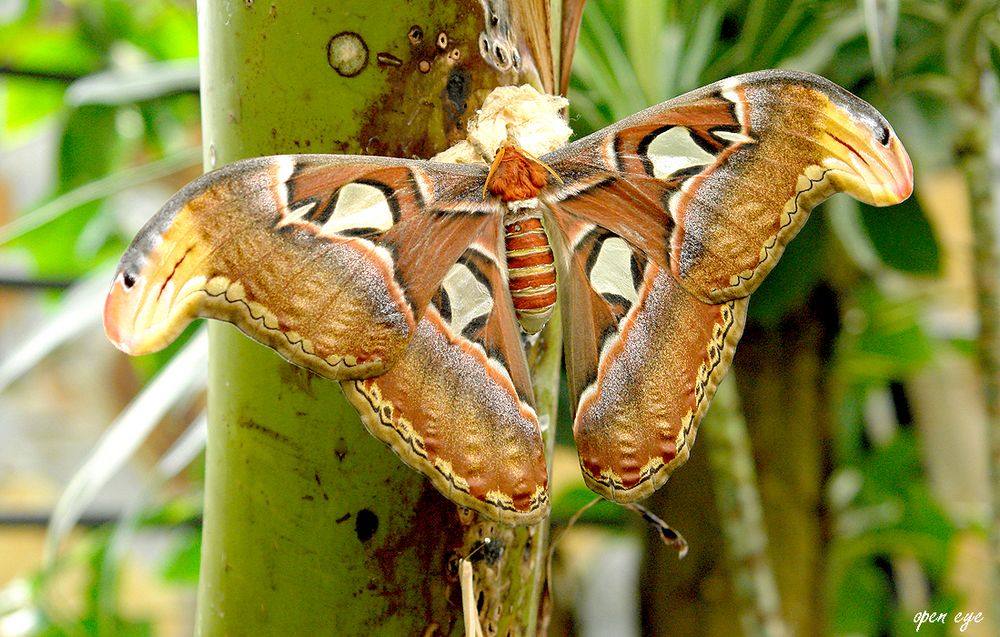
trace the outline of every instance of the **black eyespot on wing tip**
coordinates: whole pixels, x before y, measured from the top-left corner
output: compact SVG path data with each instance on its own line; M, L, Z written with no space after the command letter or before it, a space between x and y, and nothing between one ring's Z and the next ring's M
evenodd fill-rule
M122 274L122 281L123 285L126 290L130 289L136 284L136 279L134 275L130 272L126 270Z
M879 141L883 146L888 147L891 138L891 134L890 130L888 126L884 124L880 126L881 130L879 132Z

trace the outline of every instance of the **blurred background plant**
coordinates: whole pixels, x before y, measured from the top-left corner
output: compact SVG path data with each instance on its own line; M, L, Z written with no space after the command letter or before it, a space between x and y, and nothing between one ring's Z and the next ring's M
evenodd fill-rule
M751 304L751 321L735 360L733 391L708 416L692 460L650 504L692 543L689 557L678 563L631 515L605 502L595 507L557 544L551 634L771 634L785 629L797 634L875 635L909 634L917 611L984 613L964 634L996 634L998 618L990 591L992 498L989 427L998 427L996 351L996 218L992 203L1000 152L991 124L996 115L1000 30L997 2L879 1L685 2L590 0L585 11L570 90L572 126L581 135L657 102L727 76L763 68L792 68L821 73L874 104L888 117L913 157L917 195L901 206L879 211L838 196L819 209ZM139 225L200 169L195 7L189 0L6 1L0 7L0 515L0 635L189 634L198 569L199 453L203 440L204 345L195 334L161 355L128 361L102 339L99 310L110 269ZM749 429L763 519L771 549L753 542L741 561L724 559L735 523L726 504L744 492L747 476L724 479L734 463L718 433L733 423ZM592 497L582 484L565 412L554 477L554 524L560 526ZM751 587L775 596L747 609L738 583L750 573L774 578ZM950 624L922 626L921 633L949 634L958 628Z

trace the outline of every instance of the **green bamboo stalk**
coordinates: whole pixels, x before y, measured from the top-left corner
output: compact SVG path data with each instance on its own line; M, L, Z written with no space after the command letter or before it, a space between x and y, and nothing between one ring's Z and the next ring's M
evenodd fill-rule
M552 475L556 425L563 349L562 344L561 309L557 306L538 343L529 350L529 360L535 392L537 413L540 415L546 452L548 474ZM549 555L549 526L547 520L531 530L530 585L527 606L532 612L525 617L526 635L535 635L540 625L546 618L539 617L542 602Z
M955 15L955 26L949 30L951 55L946 57L948 68L960 88L955 105L967 113L957 134L955 152L969 191L972 238L973 277L979 326L976 343L976 361L980 374L984 410L987 418L992 511L989 520L989 531L992 548L991 590L994 616L1000 616L1000 273L1000 221L996 207L995 190L1000 181L997 157L998 141L996 105L998 81L991 58L992 44L983 25L994 19L995 3L984 0L965 3Z
M969 106L975 109L988 124L985 136L982 127L970 126L965 132L961 165L970 193L970 209L973 243L973 277L976 295L976 307L979 324L976 357L981 377L990 446L989 461L992 497L992 515L990 519L990 537L993 555L992 587L994 615L1000 617L1000 238L1000 226L995 200L995 189L1000 183L1000 166L997 161L1000 142L997 113L991 107L997 94L997 77L985 70L978 74L981 82L978 93L969 99Z
M972 238L973 276L979 325L976 346L976 362L979 369L984 408L987 418L992 512L988 519L988 529L992 546L991 583L993 616L1000 616L1000 274L1000 244L995 189L1000 181L996 157L997 147L997 116L994 111L998 93L996 72L992 57L995 44L989 36L989 27L995 21L996 3L991 0L975 0L956 6L948 29L944 58L949 75L958 89L952 96L957 111L963 115L955 142L955 154L969 190Z
M463 623L455 560L475 553L476 584L490 601L479 615L491 619L491 628L523 633L537 620L539 564L531 557L543 548L546 522L530 529L501 528L460 511L365 431L337 385L291 365L228 326L214 323L210 330L209 436L205 493L205 521L197 621L199 635L412 634L461 634ZM427 156L444 149L458 134L456 121L473 112L486 91L504 80L478 57L478 33L485 25L480 2L469 0L417 0L390 2L347 0L310 3L267 3L250 0L205 0L199 10L205 161L206 169L254 155L296 152L359 152ZM462 104L456 102L451 68L435 48L440 32L463 54ZM504 552L484 560L483 539L504 546ZM549 384L559 375L544 355ZM554 402L539 411L555 421ZM415 25L424 39L414 43ZM395 57L401 65L378 63Z
M783 637L790 634L782 616L779 592L767 549L767 533L764 525L763 512L747 429L734 379L730 377L721 383L713 400L713 411L700 431L706 439L714 487L730 568L734 595L740 608L740 621L746 637Z

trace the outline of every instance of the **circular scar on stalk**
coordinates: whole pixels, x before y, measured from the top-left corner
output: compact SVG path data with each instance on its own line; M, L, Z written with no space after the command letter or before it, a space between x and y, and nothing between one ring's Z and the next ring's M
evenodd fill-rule
M346 77L353 77L357 75L367 66L369 57L369 50L363 39L357 33L344 31L335 35L329 40L327 51L329 65L340 75Z

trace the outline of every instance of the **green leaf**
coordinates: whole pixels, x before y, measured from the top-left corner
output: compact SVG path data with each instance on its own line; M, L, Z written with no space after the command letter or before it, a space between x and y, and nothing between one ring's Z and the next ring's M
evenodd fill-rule
M59 148L58 192L63 192L108 174L111 170L120 149L118 145L119 138L116 134L115 123L116 108L100 105L86 105L71 111L65 125Z
M173 174L185 168L197 165L200 159L200 149L188 148L159 160L132 168L119 170L105 177L80 186L22 215L15 221L0 227L0 247L8 244L17 245L17 240L67 214L79 209L84 205L147 182ZM31 244L39 244L44 242L32 237Z
M199 530L189 530L176 541L161 569L162 577L168 582L176 584L187 584L192 585L197 584L200 570L201 534Z
M882 383L903 378L917 371L934 357L934 347L921 326L920 320L922 305L915 299L889 299L872 283L859 287L855 300L858 306L849 312L853 325L844 335L839 345L840 356L839 371L855 382L871 382Z
M0 88L0 102L4 108L2 129L8 134L18 132L36 123L61 111L64 105L63 98L64 84L45 80L13 77L4 81Z
M900 530L921 534L938 541L942 544L940 552L930 554L935 575L944 575L947 544L955 530L953 525L933 497L925 480L918 443L911 431L900 431L890 442L876 449L858 465L865 480L859 497L862 502L872 503L890 499L901 499L904 503L904 515L895 527Z
M602 97L607 100L615 120L623 118L649 105L632 64L624 49L614 21L609 20L609 13L601 11L601 3L592 3L584 13L580 34L581 40L586 39L586 43L577 50L587 49L582 57L594 59L590 66L592 71L586 79Z
M951 90L951 79L938 74L928 74L917 78L913 90L899 95L886 104L883 111L913 159L918 174L953 167L955 159L952 153L957 141L957 128L955 124L955 110L950 107L948 94ZM937 93L930 93L931 89L937 89Z
M877 77L883 83L888 82L895 57L895 41L899 10L899 0L863 0L864 17L872 64Z
M91 202L73 209L73 214L63 215L40 227L27 236L12 239L9 243L5 241L11 248L27 250L33 260L35 274L44 277L71 279L82 276L99 265L114 258L113 251L125 248L120 242L118 246L101 245L96 252L92 249L85 250L81 240L84 230L103 213L102 202ZM7 228L16 224L8 224L0 234L5 234Z
M72 529L82 513L113 475L125 465L167 411L194 388L204 386L207 363L207 337L203 330L199 336L191 340L179 354L132 401L106 430L82 466L75 474L60 497L51 516L43 559L49 565L55 559L66 536Z
M591 504L597 497L595 493L584 487L575 487L559 492L554 499L552 507L551 519L554 524L565 524L585 507ZM577 523L590 523L616 527L624 525L632 514L624 508L604 499L599 501L584 512L578 519Z
M941 4L944 16L931 20L926 9L919 14L911 13L901 15L897 31L898 44L894 76L900 78L922 74L930 73L948 75L942 50L946 46L944 26L950 18L947 14L947 8Z
M163 60L172 59L195 58L198 54L197 16L195 12L186 7L177 5L173 2L145 2L133 4L136 17L133 32L126 36L135 45L143 49L155 59Z
M823 36L821 32L829 28L831 17L825 16L819 20L815 14L817 10L816 5L804 0L794 0L784 7L768 32L763 43L756 51L756 61L763 68L770 68L780 66L782 60L791 56L812 40Z
M880 628L887 622L887 609L892 607L891 585L885 573L866 560L857 560L844 574L837 583L833 593L832 616L832 635L880 635Z
M632 0L624 5L624 29L622 35L628 57L634 69L637 79L643 90L643 96L647 101L661 100L663 77L664 79L662 48L665 24L665 8L663 3L656 0Z
M20 71L31 71L50 74L77 76L96 70L102 63L100 51L94 48L93 43L84 38L76 31L71 23L53 24L35 24L27 25L13 24L0 27L0 57L4 64Z
M860 221L881 261L888 266L904 272L926 274L936 274L940 272L940 253L932 228L916 197L910 197L907 201L884 209L862 204L860 208Z
M135 20L128 4L122 0L91 0L93 1L80 3L77 8L77 23L83 35L97 46L101 51L110 51L116 43L135 31Z
M694 89L706 81L711 82L715 79L704 80L704 72L710 61L713 53L719 45L719 38L723 17L722 9L715 3L709 3L701 9L696 22L688 33L683 60L677 60L680 65L679 74L676 86L665 89L658 99L663 100L675 96L669 93L679 93Z
M189 59L150 63L129 68L105 71L89 75L73 83L66 92L66 100L71 106L80 107L87 105L119 105L142 101L181 92L196 92L199 86L198 59Z
M20 336L16 345L5 352L5 356L0 361L0 394L4 391L8 386L28 373L55 350L67 342L77 338L84 332L98 327L100 320L100 306L95 302L106 290L113 269L109 267L103 270L96 270L86 278L70 287L62 296L58 308L51 315L44 318L28 332Z
M17 22L0 27L0 62L9 69L0 85L3 127L6 132L17 131L57 112L62 108L62 94L71 79L98 68L101 60L87 41L81 39L71 26L27 25Z
M823 19L827 21L820 37L810 38L802 49L787 53L793 54L781 60L779 67L818 72L828 69L837 69L847 65L840 62L841 50L846 42L863 36L863 21L857 13L849 12L837 17L818 16L814 19Z

